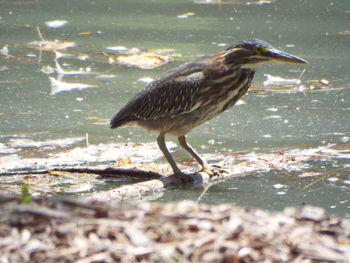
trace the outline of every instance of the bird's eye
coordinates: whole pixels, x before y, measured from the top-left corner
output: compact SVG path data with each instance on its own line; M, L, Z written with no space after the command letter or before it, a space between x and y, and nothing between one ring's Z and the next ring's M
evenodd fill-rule
M263 48L259 46L255 47L256 54L257 53L259 54L263 52Z

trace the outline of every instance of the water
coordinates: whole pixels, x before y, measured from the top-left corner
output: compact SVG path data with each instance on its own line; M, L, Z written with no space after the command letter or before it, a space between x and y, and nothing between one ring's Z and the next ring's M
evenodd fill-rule
M146 77L154 78L168 69L202 55L218 52L236 41L253 37L262 39L279 48L308 60L311 65L303 66L288 64L267 64L260 67L256 75L253 89L262 88L265 74L296 79L306 69L300 80L305 87L304 91L270 93L254 91L243 97L244 104L238 105L211 121L195 129L189 136L189 142L202 153L253 152L266 153L328 146L332 144L349 149L350 124L349 120L350 76L349 36L345 31L350 29L348 0L329 1L321 0L301 0L283 1L262 5L247 5L245 1L233 1L223 4L198 4L191 1L49 1L10 1L1 4L1 35L0 48L8 46L9 56L1 55L0 80L0 146L5 148L0 155L0 162L4 163L15 155L34 158L47 156L44 148L40 149L17 147L13 153L13 145L21 139L40 141L73 138L84 138L71 145L84 146L87 132L90 145L132 141L150 143L156 136L136 127L111 131L108 126L108 119L146 84L136 80ZM281 171L262 172L215 184L204 194L200 191L168 191L160 200L180 200L186 198L212 203L230 202L239 205L278 209L292 205L298 206L309 204L321 206L334 213L349 217L350 209L349 194L350 190L348 157L333 157L308 161L308 171L326 173L323 179L302 190L305 186L319 179L314 177L300 178L296 172L290 178ZM52 95L49 77L57 78L57 74L47 74L48 67L55 68L55 53L26 48L29 42L42 40L75 41L77 46L60 52L74 54L74 58L61 58L57 60L65 70L89 69L96 74L65 75L60 81L93 85L98 87L61 92ZM102 54L111 46L121 46L143 50L174 49L176 54L173 61L155 69L147 69L108 64L108 57ZM48 28L44 22L53 20L67 20L68 24L58 28ZM328 87L321 87L312 80L326 79L332 84ZM190 160L176 147L174 156L179 160ZM64 147L56 147L54 153L68 150ZM185 18L177 17L188 12L195 13ZM86 59L76 59L80 55L87 55ZM111 79L100 75L115 75Z

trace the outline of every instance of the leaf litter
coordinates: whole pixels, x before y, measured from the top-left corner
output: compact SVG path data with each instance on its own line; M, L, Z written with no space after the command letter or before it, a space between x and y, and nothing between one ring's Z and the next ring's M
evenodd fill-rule
M132 203L97 202L77 200L65 200L45 197L37 198L29 196L11 197L1 195L0 232L0 253L4 262L74 262L81 263L104 262L200 262L223 263L246 262L333 262L344 263L350 261L350 220L326 215L322 208L307 206L300 209L287 208L280 212L270 212L259 209L246 209L227 204L215 205L200 204L190 201L159 203L142 202ZM29 198L28 204L23 204L25 197Z

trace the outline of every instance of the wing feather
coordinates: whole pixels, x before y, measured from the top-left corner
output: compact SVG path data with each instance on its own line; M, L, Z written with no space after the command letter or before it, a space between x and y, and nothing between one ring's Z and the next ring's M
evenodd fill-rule
M141 91L123 108L112 118L111 127L114 128L121 126L131 121L165 118L169 118L192 111L200 106L198 99L199 90L205 81L204 71L207 65L206 60L201 59L201 60L185 64L170 71L152 82Z

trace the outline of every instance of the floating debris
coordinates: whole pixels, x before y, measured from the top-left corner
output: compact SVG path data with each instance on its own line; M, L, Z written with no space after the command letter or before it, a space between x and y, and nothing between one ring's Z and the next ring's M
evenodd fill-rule
M48 75L52 74L56 72L56 71L57 70L49 65L45 65L47 66L43 66L41 69L41 73L42 71L43 73Z
M85 31L83 32L79 32L78 35L90 35L94 33L89 31Z
M194 3L199 4L223 4L242 5L257 5L259 6L267 4L271 4L280 0L257 0L253 1L241 0L194 0Z
M219 4L224 2L221 0L195 0L194 3L197 4Z
M330 85L330 81L325 79L322 79L318 82L323 85L328 86Z
M58 59L55 59L56 71L59 75L84 75L91 74L95 74L97 73L93 73L91 68L90 67L82 68L78 69L80 70L64 70L60 65L57 60Z
M32 170L46 168L63 165L73 165L91 163L101 163L112 162L128 158L132 161L134 166L143 163L152 162L161 157L162 155L156 143L151 143L139 144L141 143L103 144L93 145L91 144L87 147L75 147L69 150L65 149L62 151L57 152L56 148L66 148L76 143L80 143L85 140L85 137L79 137L75 138L71 138L54 140L36 141L25 139L12 139L9 145L5 144L1 146L6 153L21 152L17 150L23 150L26 148L34 148L31 151L31 157L8 155L9 157L4 156L0 157L0 172L11 170L22 170L26 168ZM170 148L174 148L176 144L172 143L169 143ZM46 157L36 157L40 154L41 156L46 153ZM54 150L54 154L50 153Z
M272 112L276 112L279 110L276 108L268 108L265 110Z
M4 144L5 143L0 143L0 154L7 154L14 153L19 151L21 150L17 149L11 148Z
M274 119L280 119L283 117L279 115L269 115L271 116L267 116L263 118L263 120Z
M343 36L347 35L350 35L350 30L346 30L344 31L340 31L336 33L339 35L345 35Z
M136 81L148 84L152 82L154 79L150 77L144 77L139 79Z
M97 78L104 79L110 79L118 77L116 76L118 75L110 74L100 74L102 75L98 75Z
M246 102L240 99L240 100L237 101L235 105L237 106L246 104Z
M298 85L301 83L300 79L285 79L277 76L273 76L268 74L264 74L265 77L267 77L267 80L263 83L265 87L268 86L285 86L294 85Z
M74 57L74 55L65 53L60 53L62 52L55 51L56 59L63 58L70 58Z
M50 95L55 95L58 93L66 91L70 91L76 89L80 90L88 88L95 88L99 86L88 84L76 83L72 83L64 82L60 80L58 80L52 77L49 77L49 78L51 85L51 91Z
M124 46L110 46L112 47L107 47L106 49L114 51L120 52L129 51L127 50L129 49Z
M40 41L33 41L29 43L28 43L26 47L30 48L34 48L39 50L46 51L65 50L63 49L71 48L75 46L75 42L69 41L64 41L56 40L52 41L46 40L42 40Z
M261 5L270 4L277 1L278 0L257 0L259 1L247 2L247 5L259 5L259 6Z
M183 18L181 19L186 18L187 18L191 16L194 16L196 14L193 12L186 12L188 13L181 14L176 17L179 18Z
M4 47L0 49L0 54L5 56L9 56L9 52L8 45L5 45Z
M172 60L172 56L158 55L160 54L146 52L146 53L137 54L128 56L119 56L115 59L118 63L123 64L130 66L134 66L143 69L152 69L160 66Z
M84 137L76 137L74 138L66 138L53 140L37 141L36 141L29 139L22 138L18 139L10 139L10 143L11 147L18 148L34 148L48 146L53 146L63 148L70 146L85 139Z
M62 27L68 23L68 21L64 20L51 20L53 21L49 21L45 22L45 24L47 27L54 28L58 28Z

